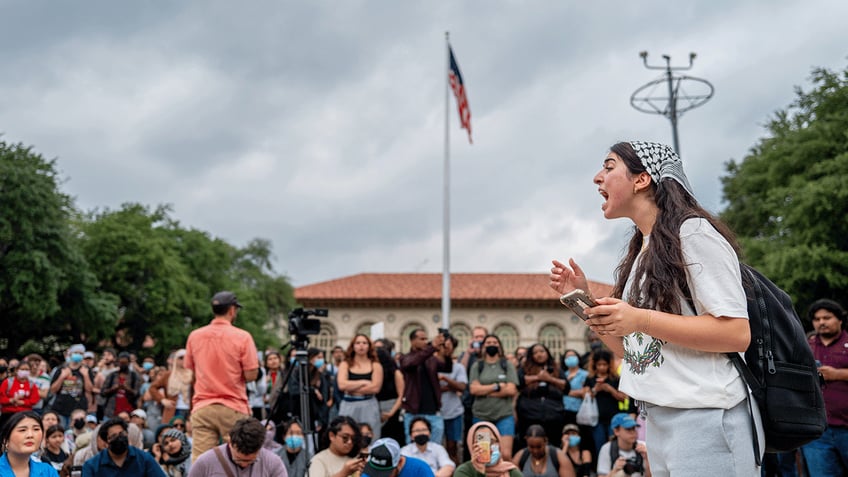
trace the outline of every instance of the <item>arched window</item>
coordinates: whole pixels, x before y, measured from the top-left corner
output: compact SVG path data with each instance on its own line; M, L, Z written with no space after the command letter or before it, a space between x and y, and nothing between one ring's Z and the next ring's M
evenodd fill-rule
M538 338L539 342L547 347L555 360L558 360L564 352L566 348L566 333L559 325L553 324L546 324L540 329Z
M494 328L493 333L495 335L499 338L504 349L504 353L507 354L513 353L518 345L519 341L519 336L515 327L509 324L503 323Z
M362 334L370 338L371 336L371 326L375 323L369 322L365 322L360 325L357 329L355 334Z
M456 324L453 324L450 328L451 335L457 339L458 343L456 347L455 355L458 356L462 351L466 350L469 344L472 335L471 330L467 325L460 323Z
M328 322L322 321L319 334L315 336L312 342L314 346L324 351L326 356L330 356L333 348L337 343L337 332L334 326Z
M419 328L427 330L425 329L427 328L416 322L406 324L402 329L400 339L397 341L401 346L395 350L399 353L405 353L409 352L410 348L410 343L409 334L414 330Z

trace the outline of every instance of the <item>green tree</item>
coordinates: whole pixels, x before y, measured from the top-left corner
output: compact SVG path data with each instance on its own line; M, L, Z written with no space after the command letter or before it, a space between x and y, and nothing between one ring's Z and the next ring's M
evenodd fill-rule
M69 218L75 213L70 198L59 191L55 160L48 161L28 147L0 141L0 203L2 207L0 218L0 311L4 324L0 348L16 355L24 342L31 341L35 348L45 352L47 343L95 340L106 335L116 318L115 297L98 290L99 284L79 250Z
M739 236L748 262L756 266L792 296L799 311L803 312L813 300L824 297L844 301L848 294L848 71L836 72L816 68L812 75L812 87L809 92L796 87L797 99L786 109L777 112L767 125L770 136L762 139L739 164L731 160L726 166L728 175L722 178L724 198L728 205L721 215Z

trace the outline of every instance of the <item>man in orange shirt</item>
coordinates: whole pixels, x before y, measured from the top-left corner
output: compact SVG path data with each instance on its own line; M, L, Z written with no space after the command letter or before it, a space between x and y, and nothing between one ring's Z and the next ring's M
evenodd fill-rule
M192 462L205 451L218 445L220 440L226 438L236 421L250 416L245 383L256 379L259 365L255 343L249 333L232 325L241 306L232 292L223 291L215 294L212 300L212 309L215 316L210 324L193 331L187 339L184 367L194 371L194 387L192 401L191 421L193 435Z

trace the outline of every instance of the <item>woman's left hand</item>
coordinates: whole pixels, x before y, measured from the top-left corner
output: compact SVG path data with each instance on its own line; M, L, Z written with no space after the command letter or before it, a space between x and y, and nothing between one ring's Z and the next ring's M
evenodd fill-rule
M621 337L626 336L642 329L642 314L646 314L647 310L636 308L621 300L616 298L604 297L596 300L598 306L587 308L585 311L590 317L587 321L588 326L599 335Z

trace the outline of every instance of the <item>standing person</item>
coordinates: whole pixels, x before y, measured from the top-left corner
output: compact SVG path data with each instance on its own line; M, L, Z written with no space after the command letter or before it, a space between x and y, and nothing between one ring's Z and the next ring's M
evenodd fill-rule
M118 357L118 369L109 374L104 382L101 393L106 399L103 411L105 417L108 419L122 412L130 413L137 408L138 401L142 380L140 376L130 365L130 355L126 352L121 352Z
M563 396L564 416L565 422L571 424L576 424L576 415L579 410L581 404L585 393L584 386L586 379L588 376L588 371L580 367L580 354L575 350L569 349L565 351L563 362L567 379L569 383L570 390L567 394Z
M89 413L94 413L99 421L103 421L107 398L102 393L103 388L106 378L112 373L117 370L117 351L113 348L105 348L102 353L100 360L94 369L95 374L92 380L92 392L94 396L93 402L90 402ZM93 352L85 352L84 357L87 366L91 366L94 362L95 356Z
M7 477L55 477L59 474L50 464L37 461L31 457L40 450L40 444L44 435L41 421L38 415L32 411L28 411L14 414L0 430L0 471L0 475Z
M598 477L622 477L627 474L633 477L652 477L645 443L637 440L636 421L627 413L618 413L612 418L611 425L615 436L609 441L605 443L599 452L597 470ZM690 469L680 473L690 474Z
M620 390L645 404L648 446L653 474L667 476L674 469L684 469L689 476L723 475L750 476L758 475L745 385L725 353L746 351L751 336L735 238L726 226L697 204L682 168L680 158L666 145L641 142L624 142L613 145L594 181L604 201L602 208L605 219L629 218L635 225L628 249L617 270L612 296L597 299L598 306L587 308L589 326L624 363ZM549 285L561 295L577 288L588 291L588 281L583 271L572 258L568 266L554 259ZM703 426L703 422L722 422L722 425ZM754 405L757 428L762 426Z
M263 447L266 435L266 429L259 420L251 416L239 420L234 424L229 432L228 442L212 448L205 452L192 464L188 477L222 477L234 475L245 475L253 477L288 477L287 471L278 455Z
M808 341L816 360L820 362L819 371L824 380L823 393L827 415L827 427L822 437L802 447L810 477L848 475L848 334L845 330L846 324L846 310L837 302L827 299L819 299L810 306L808 316L816 333Z
M441 390L441 412L444 420L445 448L453 461L457 466L461 462L458 450L458 445L462 438L464 409L461 399L463 393L467 388L468 380L466 368L459 362L453 362L453 354L459 341L452 335L445 340L442 357L445 362L452 362L452 368L450 372L439 374Z
M384 378L380 391L376 394L380 407L382 424L380 435L384 437L389 437L398 441L403 441L405 435L403 425L400 421L400 412L403 400L405 385L404 378L393 356L394 343L390 340L382 338L374 341L378 359L383 369Z
M75 409L87 409L91 392L93 388L88 367L82 364L85 347L79 343L68 347L68 362L55 370L51 382L50 391L55 397L50 407L60 417L62 426L68 429L70 413Z
M423 417L428 420L431 426L432 442L441 443L444 432L443 417L439 414L441 406L441 387L439 383L438 371L449 372L451 363L445 363L441 353L446 337L441 333L437 334L429 343L425 329L418 328L409 333L410 345L410 351L400 357L400 368L404 378L403 410L405 410L404 427L407 443L411 442L410 437L410 422L416 417Z
M534 424L539 425L543 428L546 436L558 436L564 423L563 397L571 389L563 371L550 353L547 347L540 343L531 345L522 364L518 369L518 396L516 406L516 413L519 418L517 425L517 435L519 439L518 448L525 447L524 438L529 427Z
M169 369L158 373L149 388L150 397L161 405L161 422L168 422L175 416L188 417L191 402L192 384L194 373L185 366L186 349L179 349L174 354Z
M0 382L0 427L16 412L32 411L34 406L39 402L40 398L38 387L30 381L30 364L26 361L21 361L16 370L13 376L8 377Z
M494 335L487 335L483 342L485 357L472 366L470 374L470 392L475 398L472 410L473 414L473 422L488 421L496 426L500 436L500 453L506 461L511 461L512 455L513 437L515 433L515 419L513 413L513 399L517 393L517 387L518 381L516 369L505 357L501 343L498 337Z
M266 391L264 396L266 407L266 415L270 416L271 406L275 398L272 394L277 388L278 380L281 384L284 375L281 369L281 358L279 352L275 350L265 352L264 363L266 379Z
M130 477L165 477L164 473L152 455L134 446L129 445L128 423L118 418L113 418L101 425L98 431L98 438L106 443L107 447L85 462L82 471L82 477L109 477L113 476Z
M598 409L598 423L593 429L593 439L595 446L594 454L596 458L602 445L610 439L612 432L610 424L614 415L620 412L619 404L627 399L627 395L619 390L620 378L611 365L612 354L604 349L593 352L590 362L590 373L585 385L595 398Z
M215 316L209 325L194 330L188 337L184 359L184 367L193 371L195 378L192 402L191 424L192 428L192 461L196 460L202 453L212 448L229 434L231 428L237 421L250 415L245 383L257 379L259 365L256 347L250 333L233 326L241 306L233 292L223 291L215 294L212 300L212 310Z
M383 376L383 369L376 357L370 338L358 333L351 341L347 350L345 360L339 365L338 382L338 387L344 393L339 410L339 416L348 416L359 422L365 422L371 425L376 439L380 438L381 423L379 405L375 396L382 386Z

